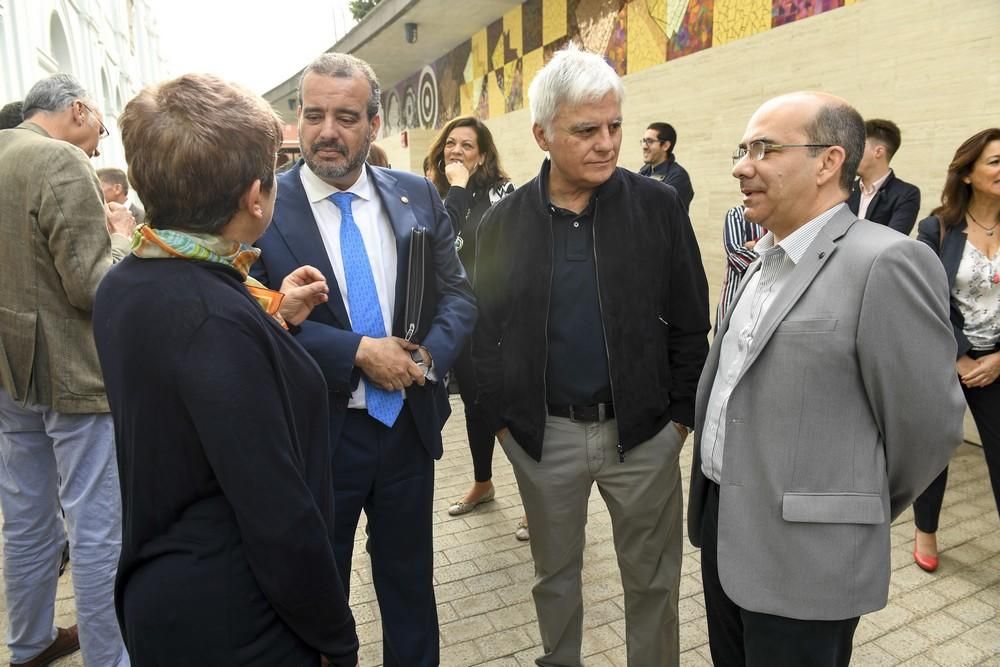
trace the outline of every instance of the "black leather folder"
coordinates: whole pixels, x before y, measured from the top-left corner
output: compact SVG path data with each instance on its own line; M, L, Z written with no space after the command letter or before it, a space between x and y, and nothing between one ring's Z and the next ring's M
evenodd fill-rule
M405 306L404 313L404 340L418 342L417 331L421 317L426 276L426 229L419 227L414 227L411 231L408 262Z

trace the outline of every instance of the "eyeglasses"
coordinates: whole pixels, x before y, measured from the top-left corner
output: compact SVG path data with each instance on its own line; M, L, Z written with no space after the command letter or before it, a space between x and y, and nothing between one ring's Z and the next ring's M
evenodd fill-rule
M103 123L99 118L95 110L82 102L80 102L81 106L89 111L92 115L95 120L97 120L99 127L99 139L103 139L111 134Z
M734 166L745 157L749 156L750 160L762 160L767 153L782 150L788 148L802 147L813 148L825 148L834 146L830 144L780 144L767 142L758 140L751 142L745 146L739 146L732 155L732 158Z
M650 145L654 143L663 143L662 140L646 138L642 138L640 141L641 146L645 147Z

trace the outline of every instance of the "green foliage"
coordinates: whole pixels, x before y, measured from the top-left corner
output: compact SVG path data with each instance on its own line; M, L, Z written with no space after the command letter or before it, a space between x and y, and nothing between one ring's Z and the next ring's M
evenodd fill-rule
M350 0L349 7L354 19L359 21L367 15L382 0Z

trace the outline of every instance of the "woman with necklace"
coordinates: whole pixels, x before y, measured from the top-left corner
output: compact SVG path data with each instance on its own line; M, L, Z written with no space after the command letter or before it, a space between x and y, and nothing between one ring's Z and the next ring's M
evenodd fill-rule
M941 205L919 224L918 239L929 245L940 257L946 272L951 293L951 317L957 344L957 372L971 412L980 434L997 507L1000 512L1000 381L1000 287L1000 132L1000 128L991 128L973 135L959 147L949 167ZM936 531L947 480L947 467L914 502L916 530L913 557L918 566L930 573L939 565Z
M431 178L444 201L456 235L456 249L471 281L475 275L475 239L483 214L497 201L514 191L514 187L500 165L499 156L489 129L483 122L472 116L454 118L444 126L430 148L427 161ZM479 505L494 500L495 494L492 479L492 459L495 443L494 433L476 403L475 375L468 345L453 366L464 406L467 432L474 469L474 483L466 495L451 505L449 515L458 516L473 511ZM515 533L518 539L525 540L529 537L526 521L522 518Z

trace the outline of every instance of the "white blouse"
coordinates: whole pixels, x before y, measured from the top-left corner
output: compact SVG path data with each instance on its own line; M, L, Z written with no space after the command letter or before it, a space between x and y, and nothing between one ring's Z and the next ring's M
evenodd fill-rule
M1000 340L1000 252L991 260L970 242L966 241L961 261L957 270L952 295L964 319L964 332L974 350L991 350Z

